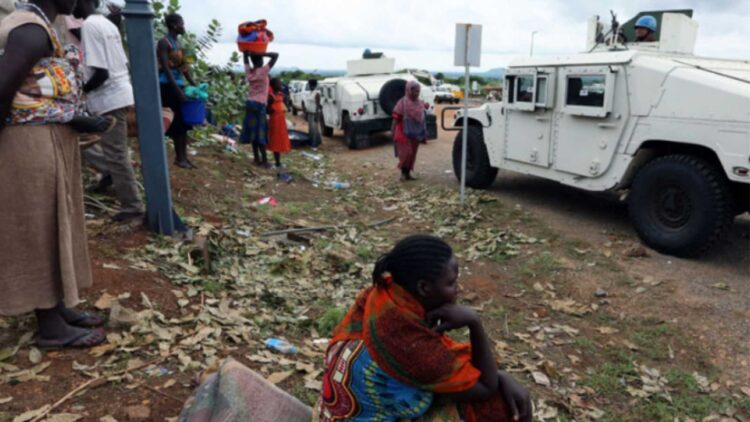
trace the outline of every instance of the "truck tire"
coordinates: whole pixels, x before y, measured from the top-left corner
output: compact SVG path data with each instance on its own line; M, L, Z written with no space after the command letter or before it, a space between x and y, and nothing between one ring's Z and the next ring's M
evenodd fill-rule
M383 85L379 93L379 100L381 108L386 114L390 115L399 100L404 97L407 81L402 79L392 79Z
M734 213L736 217L750 211L750 186L745 184L734 183L732 187L732 194L734 201Z
M356 125L352 123L348 114L344 114L342 120L342 128L344 132L344 138L349 149L356 150L365 148L369 146L369 138L368 134L358 133Z
M332 127L326 126L324 122L321 119L321 131L323 136L328 137L332 137L334 132L334 128Z
M477 189L485 189L492 185L498 173L498 169L491 166L488 153L483 138L483 132L481 127L473 126L469 126L468 132L467 149L466 186ZM462 140L463 130L458 132L454 142L452 156L454 173L460 184L461 178Z
M709 249L716 241L724 236L730 227L733 218L731 194L728 182L721 169L702 159L689 155L675 154L660 157L646 164L635 176L629 196L629 214L638 235L649 246L660 252L682 257L690 257L698 255Z

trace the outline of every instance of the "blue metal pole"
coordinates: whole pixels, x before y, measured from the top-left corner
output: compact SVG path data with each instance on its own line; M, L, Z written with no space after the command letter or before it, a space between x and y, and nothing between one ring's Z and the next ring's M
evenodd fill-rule
M164 138L164 133L153 27L154 14L148 0L127 0L123 13L126 19L127 41L129 51L138 127L138 131L147 206L146 224L150 231L166 235L174 235L176 216L173 212L168 166Z

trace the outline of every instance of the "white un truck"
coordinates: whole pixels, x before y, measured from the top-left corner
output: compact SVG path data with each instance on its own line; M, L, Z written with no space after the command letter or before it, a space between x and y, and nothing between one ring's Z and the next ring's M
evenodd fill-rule
M521 58L510 63L504 81L503 101L469 110L467 185L474 188L487 188L493 183L499 169L541 177L590 191L625 191L632 223L643 241L658 251L679 256L695 256L705 251L730 228L734 217L748 211L750 180L750 61L698 57L693 54L698 26L688 11L642 13L621 27L613 17L613 29L604 35L597 16L590 22L587 49L585 53L553 58ZM654 42L634 42L634 21L645 14L654 16L659 24ZM454 144L453 159L455 173L460 176L461 138L460 132ZM453 124L455 129L464 127L460 113Z
M396 104L404 95L407 81L418 79L410 73L395 73L395 59L384 57L347 61L347 75L337 78L328 78L319 82L317 90L320 96L323 118L321 123L324 136L332 136L334 129L342 129L346 143L352 149L364 148L370 145L370 134L391 130L391 114ZM430 87L422 85L420 98L430 105L426 115L428 139L437 139L437 125L434 113L434 97Z

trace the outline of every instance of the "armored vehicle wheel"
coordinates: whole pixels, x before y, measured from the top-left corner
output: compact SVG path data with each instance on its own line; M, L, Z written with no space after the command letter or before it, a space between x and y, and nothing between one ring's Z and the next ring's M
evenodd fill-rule
M470 126L468 130L467 149L466 185L472 188L481 189L488 188L494 181L497 175L498 169L491 167L487 150L483 138L482 128L475 126ZM454 174L460 183L461 179L462 137L463 131L459 131L455 139L452 153Z
M733 217L732 201L729 186L721 169L702 159L690 155L677 154L660 157L646 164L637 174L633 182L629 198L629 214L638 234L644 242L658 251L682 257L696 256L709 249L715 242L726 234Z
M344 132L344 138L348 147L353 150L365 148L369 146L369 136L365 133L359 133L355 124L351 122L350 118L348 114L344 114L342 121L342 128Z
M334 128L332 127L326 126L321 120L321 129L322 135L326 137L330 137L333 136L334 130Z

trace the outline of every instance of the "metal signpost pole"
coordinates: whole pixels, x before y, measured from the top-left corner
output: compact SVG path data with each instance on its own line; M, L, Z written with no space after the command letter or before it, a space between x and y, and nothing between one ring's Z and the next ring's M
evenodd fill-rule
M127 40L137 116L138 132L147 207L146 224L150 231L166 235L174 234L175 226L166 151L165 147L161 105L152 22L154 15L148 0L127 0L123 14L126 18Z
M466 26L465 46L464 51L465 75L464 104L463 117L462 150L460 200L462 207L465 203L466 170L467 162L468 123L469 93L470 73L469 54L471 23Z

